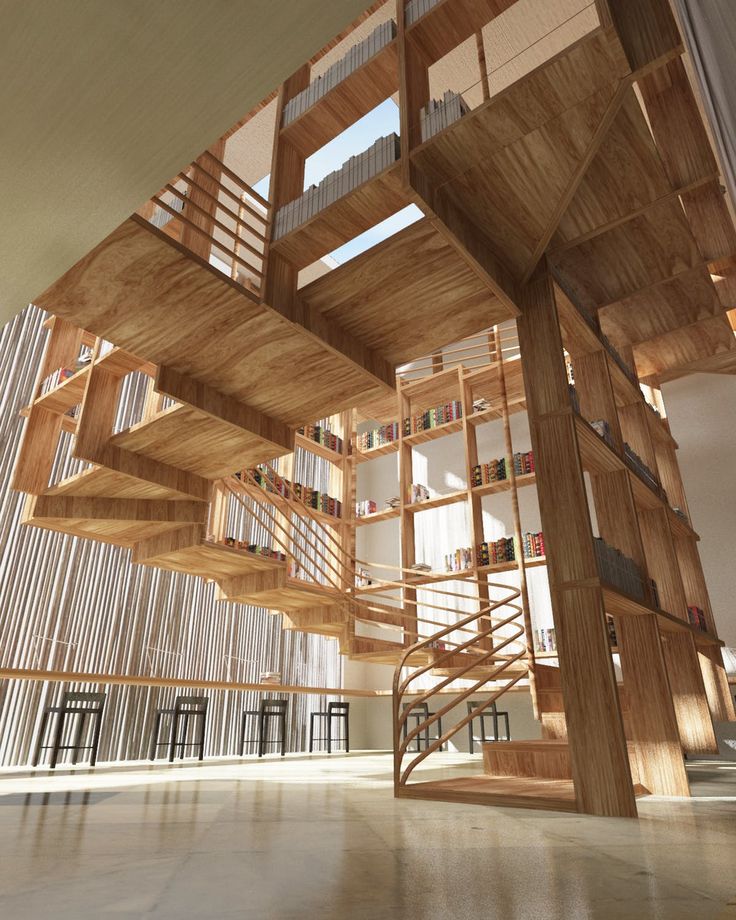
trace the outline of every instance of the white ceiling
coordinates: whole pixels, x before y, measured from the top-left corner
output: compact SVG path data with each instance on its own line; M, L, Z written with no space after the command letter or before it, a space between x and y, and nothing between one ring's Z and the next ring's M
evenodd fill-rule
M368 0L282 0L277 4L263 0L105 0L0 0L0 149L2 153L0 183L0 323L4 323L99 242L183 166L224 133L285 78L360 14Z

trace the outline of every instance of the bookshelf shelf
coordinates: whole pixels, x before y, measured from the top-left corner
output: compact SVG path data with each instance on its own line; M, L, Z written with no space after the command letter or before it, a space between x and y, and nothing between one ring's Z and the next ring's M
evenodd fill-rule
M87 365L35 400L34 405L58 414L63 414L69 409L81 402L83 397L90 365Z
M469 425L476 426L501 419L503 414L501 409L491 406L490 408L468 414L467 421Z
M295 436L295 446L308 451L334 464L341 464L344 459L343 455L297 432Z
M723 646L723 642L708 632L699 629L685 620L670 613L650 606L624 593L612 586L602 582L603 593L606 612L614 616L656 615L660 628L665 631L685 632L691 634L697 645L714 645Z
M403 437L403 444L413 446L419 444L424 443L456 433L462 430L462 419L455 419L455 420L430 428Z
M314 262L384 220L411 203L400 181L400 166L395 162L386 169L354 188L291 231L271 243L271 252L281 255L298 268L302 268Z
M365 462L373 459L393 453L397 452L399 447L400 441L396 440L370 449L366 451L355 451L354 455L358 463Z
M406 30L407 37L422 53L428 62L436 62L476 33L481 31L483 27L508 6L512 5L513 0L439 0L428 11L409 25Z
M471 491L473 495L484 496L509 491L511 486L509 478L473 487ZM536 473L530 473L528 474L518 474L516 477L517 488L528 486L536 484Z
M356 526L361 526L380 522L400 517L400 508L396 508L388 507L372 514L360 516L355 518L355 522Z
M280 130L280 137L288 142L306 158L323 146L386 99L398 92L398 41L394 39L365 62L354 70L308 109Z
M410 513L417 513L435 508L437 508L462 501L467 499L467 490L463 490L436 496L425 501L410 503L405 505L405 510Z
M519 560L510 560L510 561L481 566L476 568L477 574L485 574L498 573L510 571L517 569ZM529 557L524 559L525 568L541 567L547 565L546 557Z

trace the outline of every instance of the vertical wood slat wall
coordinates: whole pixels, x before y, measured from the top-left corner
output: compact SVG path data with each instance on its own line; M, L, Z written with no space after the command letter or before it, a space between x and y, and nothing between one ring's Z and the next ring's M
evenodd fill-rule
M106 672L181 678L183 688L196 687L196 679L258 681L261 671L281 671L284 683L341 687L342 666L336 642L319 636L281 631L281 617L251 606L215 602L215 585L194 577L130 564L129 550L20 525L24 496L8 489L23 427L18 411L28 402L42 356L45 337L42 312L30 306L0 331L0 648L0 667ZM175 689L107 686L107 701L98 760L131 760L146 758L155 708L173 705ZM59 703L63 689L99 689L91 686L25 681L0 681L0 765L28 763L44 706ZM262 696L258 692L211 691L205 754L222 755L236 752L241 710L256 707ZM306 749L309 712L325 706L325 698L298 694L289 698L289 750ZM70 475L81 467L67 455L71 436L65 435L54 465L54 479ZM134 402L145 397L145 387L131 386L128 392Z

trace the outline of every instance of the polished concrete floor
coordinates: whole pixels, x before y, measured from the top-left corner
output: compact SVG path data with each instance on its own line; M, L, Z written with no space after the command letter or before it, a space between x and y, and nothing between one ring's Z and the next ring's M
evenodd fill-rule
M392 799L390 755L372 753L344 756L299 756L195 765L26 774L0 771L0 916L5 920L132 918L257 918L261 920L475 920L630 920L713 920L736 916L736 860L736 763L691 766L693 800L640 799L640 821ZM456 772L468 756L445 753L445 776ZM421 779L440 778L427 770Z

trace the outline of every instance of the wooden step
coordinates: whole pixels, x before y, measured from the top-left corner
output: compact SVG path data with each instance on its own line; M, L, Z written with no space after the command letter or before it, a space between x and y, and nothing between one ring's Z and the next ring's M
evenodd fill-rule
M413 783L400 787L397 797L482 805L506 806L569 812L577 812L574 787L571 780L551 780L514 777L495 777L480 775L476 776L426 782Z
M359 636L353 636L341 645L341 653L353 659L385 664L397 665L407 649L403 644L386 640ZM420 650L412 655L410 661L412 665L430 663L432 654L425 650Z
M485 774L494 777L514 777L522 779L572 780L572 767L568 741L542 739L538 740L500 741L481 743ZM630 742L628 748L631 773L634 784L639 784L639 772L636 746Z
M332 607L339 596L337 590L289 577L286 563L249 553L256 559L263 559L272 564L267 569L250 571L216 579L219 587L218 600L249 604L279 611Z
M292 609L284 613L283 620L283 629L293 631L299 631L340 638L344 635L349 619L349 613L344 605L332 605L334 606L323 607Z

